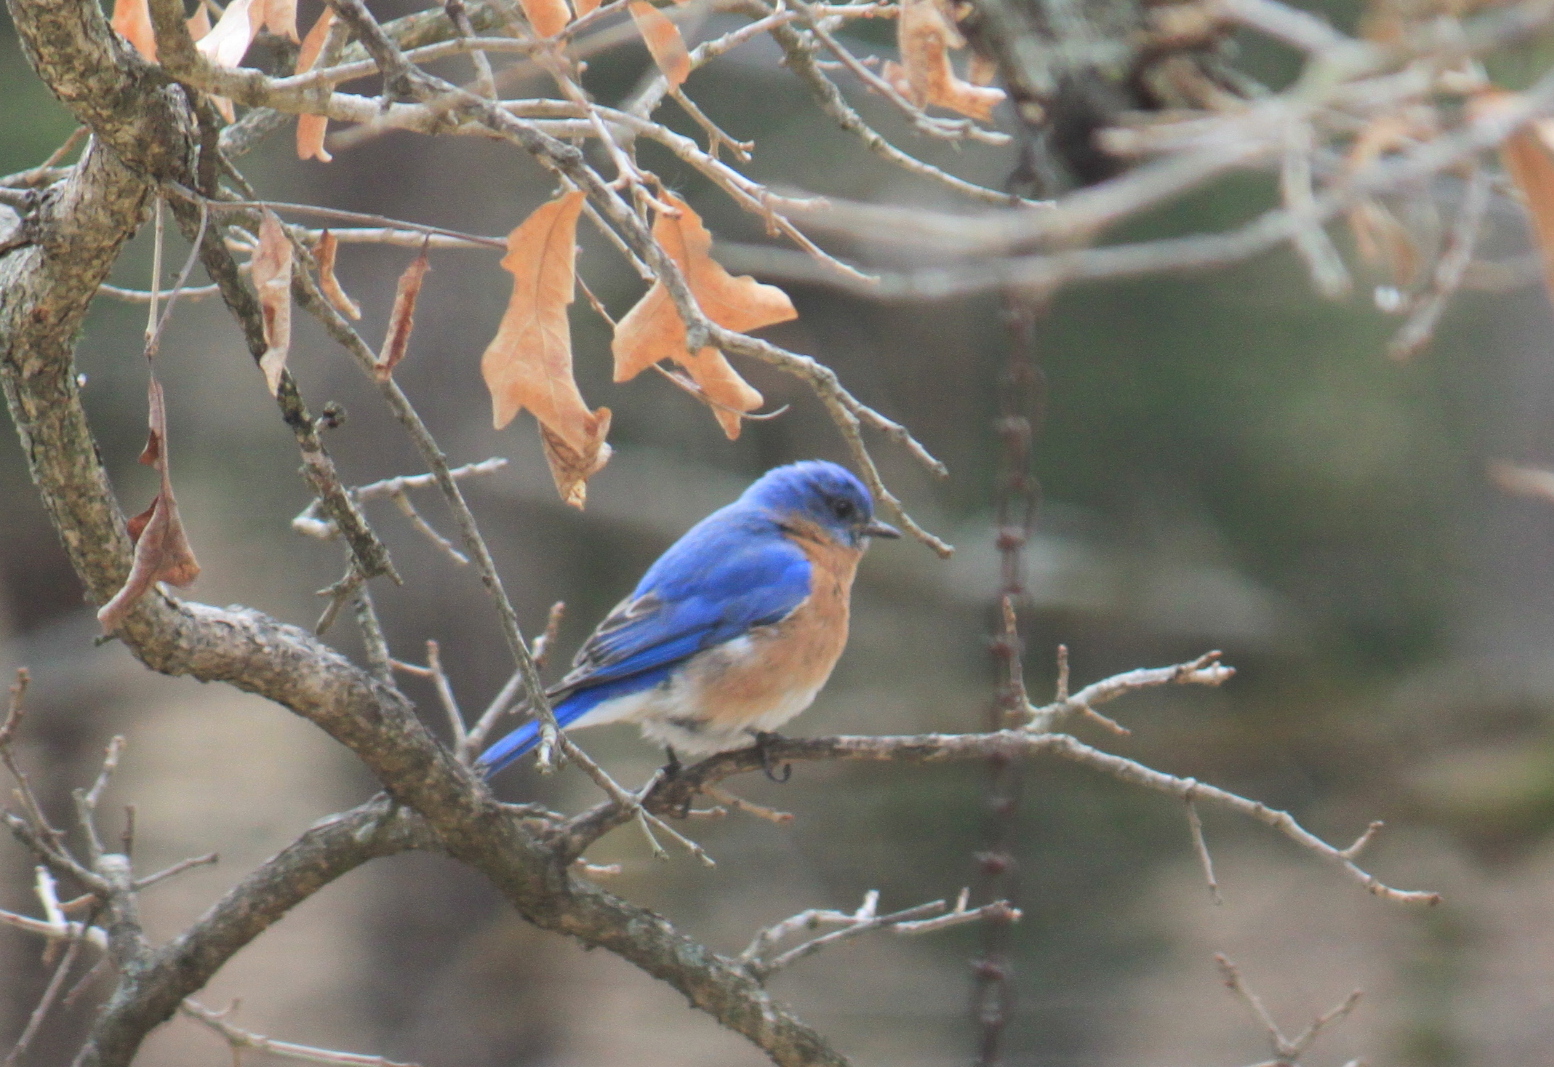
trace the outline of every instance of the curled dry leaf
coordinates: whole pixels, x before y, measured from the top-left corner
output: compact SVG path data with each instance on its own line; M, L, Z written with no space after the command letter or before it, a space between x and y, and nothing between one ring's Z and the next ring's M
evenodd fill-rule
M884 75L898 90L920 107L939 106L980 121L991 121L993 108L1004 99L1005 94L996 88L984 87L959 79L950 63L949 50L964 48L965 42L943 0L902 0L898 21L898 44L902 59L901 64L887 63Z
M232 0L210 32L195 44L197 49L211 62L228 67L237 67L250 46L259 29L263 16L263 11L259 11L259 18L254 18L253 6L256 0Z
M115 0L110 26L123 37L149 62L157 63L157 48L147 0Z
M539 428L543 449L560 497L568 505L582 510L586 503L586 481L605 466L612 451L606 440L612 415L608 408L600 408L597 413L588 443L582 452L575 451L568 443L541 422Z
M515 276L512 294L497 333L482 356L482 373L492 398L494 427L503 428L525 407L537 417L548 461L563 499L574 506L583 507L586 479L603 467L611 451L605 441L611 417L608 407L589 412L575 381L567 310L575 296L575 232L586 194L573 190L543 205L507 236L508 252L500 265Z
M324 115L298 115L296 138L297 155L299 159L316 159L323 162L331 162L332 156L325 150L324 143L328 122ZM296 74L302 74L312 70L318 60L335 20L333 8L327 6L302 42L297 61ZM359 312L351 317L359 318Z
M273 212L264 210L259 230L259 243L252 260L252 277L260 299L267 350L259 362L271 395L276 395L287 363L291 330L291 287L293 251L283 226Z
M1528 212L1536 245L1543 263L1546 286L1554 299L1554 152L1545 136L1554 135L1554 131L1535 121L1515 131L1500 144L1500 156L1506 172L1521 194L1523 205ZM1507 108L1517 100L1520 94L1498 89L1486 89L1474 95L1469 101L1467 111L1470 119L1479 119Z
M672 88L678 88L685 82L691 72L691 62L688 50L677 26L671 19L645 0L632 0L628 5L629 11L650 54Z
M285 37L294 43L299 43L297 24L297 0L265 0L264 25L274 33ZM331 10L326 6L326 11Z
M314 258L318 269L320 290L330 305L342 314L354 320L362 318L359 305L348 296L338 282L334 270L338 244L337 237L329 230L325 228L314 251Z
M1347 219L1358 252L1367 263L1384 267L1395 285L1407 287L1417 278L1420 265L1420 252L1409 230L1386 206L1371 198L1360 198L1348 212Z
M375 369L378 379L386 379L403 359L407 351L409 338L413 330L415 309L429 264L425 242L420 252L399 278L389 326Z
M188 586L199 576L200 568L189 544L178 511L169 475L165 403L162 389L153 372L148 385L149 431L147 443L139 459L141 463L156 468L160 477L159 489L150 507L127 522L128 532L135 545L132 569L123 586L97 613L106 634L115 631L141 596L157 581L166 581L179 586Z
M544 37L552 37L561 32L570 21L572 16L567 0L520 0L523 11L538 35Z
M743 380L717 349L709 346L692 355L686 348L686 329L663 282L657 281L617 325L612 345L616 382L627 381L662 359L672 359L684 366L701 389L716 405L713 412L730 440L739 437L742 413L755 410L762 402L761 394ZM748 276L732 276L710 256L712 238L697 215L680 199L666 193L662 198L678 211L678 218L662 212L655 221L652 235L679 267L704 314L717 325L742 332L796 318L797 314L788 296L777 287L760 283Z
M203 3L197 7L194 15L188 18L187 25L192 40L198 42L211 32L212 26L208 10Z

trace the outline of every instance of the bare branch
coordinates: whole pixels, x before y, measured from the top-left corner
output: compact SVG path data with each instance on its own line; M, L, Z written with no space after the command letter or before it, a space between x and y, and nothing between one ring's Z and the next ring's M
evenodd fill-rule
M236 1055L240 1050L253 1050L281 1058L317 1063L344 1065L348 1067L419 1067L415 1064L392 1061L382 1057L318 1048L275 1039L235 1026L224 1017L230 1012L217 1012L192 999L184 999L178 1008L182 1014L201 1023L223 1037Z

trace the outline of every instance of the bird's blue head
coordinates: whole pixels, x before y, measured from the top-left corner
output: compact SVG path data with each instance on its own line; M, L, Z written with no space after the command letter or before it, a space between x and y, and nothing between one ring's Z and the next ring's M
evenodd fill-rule
M794 518L805 520L819 527L834 540L854 548L863 548L869 536L897 538L900 531L874 517L873 502L865 486L845 468L827 461L804 461L772 469L752 484L742 497L742 503L752 504L772 514L779 523Z

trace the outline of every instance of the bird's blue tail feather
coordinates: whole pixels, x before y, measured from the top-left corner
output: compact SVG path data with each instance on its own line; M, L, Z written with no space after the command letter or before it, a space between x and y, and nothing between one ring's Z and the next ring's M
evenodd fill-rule
M555 705L554 712L558 726L566 728L600 705L616 698L651 688L661 683L677 664L666 664L656 669L571 693ZM523 724L486 749L479 758L475 767L488 779L510 766L537 746L539 741L539 724L536 719Z

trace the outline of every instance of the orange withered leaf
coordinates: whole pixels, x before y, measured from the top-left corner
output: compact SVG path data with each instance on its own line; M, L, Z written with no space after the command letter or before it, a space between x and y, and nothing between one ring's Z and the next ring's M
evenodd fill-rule
M299 43L297 24L297 0L265 0L264 25L273 32L287 38L294 43Z
M502 267L514 275L513 291L497 333L483 354L481 369L492 398L494 427L503 428L523 409L531 410L540 423L542 440L559 492L568 503L581 508L585 498L584 481L604 465L611 451L605 441L611 414L607 407L590 412L575 382L567 309L575 296L575 245L577 220L585 200L585 193L572 190L543 205L509 234Z
M374 371L379 379L386 379L405 356L414 323L414 312L429 264L424 242L421 252L404 271L399 278L388 330Z
M257 34L264 11L259 12L260 19L254 19L253 6L256 0L232 0L210 32L196 43L196 48L212 62L226 67L237 67Z
M586 503L586 481L605 466L612 450L605 440L610 426L611 416L610 409L601 407L596 413L588 444L583 452L576 451L568 443L541 422L539 428L543 450L559 494L564 503L582 510Z
M884 77L919 107L939 106L981 121L991 121L993 108L1004 99L1004 92L995 88L980 86L959 78L952 66L948 52L965 46L965 42L942 0L902 0L898 21L898 45L902 58L901 65L889 64Z
M259 230L259 245L253 256L251 266L252 278L260 300L267 349L259 363L272 396L277 394L282 374L286 368L291 331L291 285L293 257L291 244L279 220L272 212L264 210Z
M574 0L574 7L576 16L580 18L592 12L600 6L600 0Z
M1535 126L1529 125L1518 130L1503 141L1500 148L1501 159L1507 173L1520 192L1531 223L1535 241L1543 261L1546 285L1554 298L1554 154ZM1503 107L1515 98L1512 93L1485 93L1471 102L1470 108L1475 116L1497 107Z
M315 159L329 163L333 157L325 150L324 143L328 122L327 117L320 115L299 115L296 137L297 154L299 159ZM326 7L302 42L298 57L296 71L299 75L311 71L317 62L335 20L333 8Z
M211 32L212 26L208 10L202 2L196 9L196 13L185 21L192 40L198 42Z
M729 439L737 438L741 425L740 413L756 410L762 402L761 394L743 380L717 349L709 346L693 354L686 349L686 328L664 284L659 280L648 291L616 326L612 345L617 383L629 380L648 367L666 358L681 363L715 406L714 413ZM697 215L683 201L666 193L662 198L679 212L678 218L661 212L653 226L654 238L681 270L704 315L719 326L743 332L795 318L797 314L788 296L780 289L746 276L732 276L710 256L712 238Z
M107 634L115 631L141 596L157 581L166 581L179 586L188 586L198 577L201 569L190 547L176 504L169 475L165 403L162 389L153 372L148 386L149 434L140 462L156 469L160 476L159 489L150 507L127 522L129 534L136 545L131 570L122 588L98 611L98 619Z
M524 12L537 34L543 37L553 37L566 27L572 16L566 0L519 0Z
M147 0L115 0L110 25L134 47L145 59L153 63L157 61L157 52L155 36L150 17Z
M346 294L337 279L334 269L338 242L331 230L325 229L314 252L314 258L318 269L320 289L326 300L340 313L354 320L362 318L359 305Z
M675 22L645 0L632 0L628 4L629 11L650 54L672 88L677 88L685 82L691 72L691 61L684 41Z

